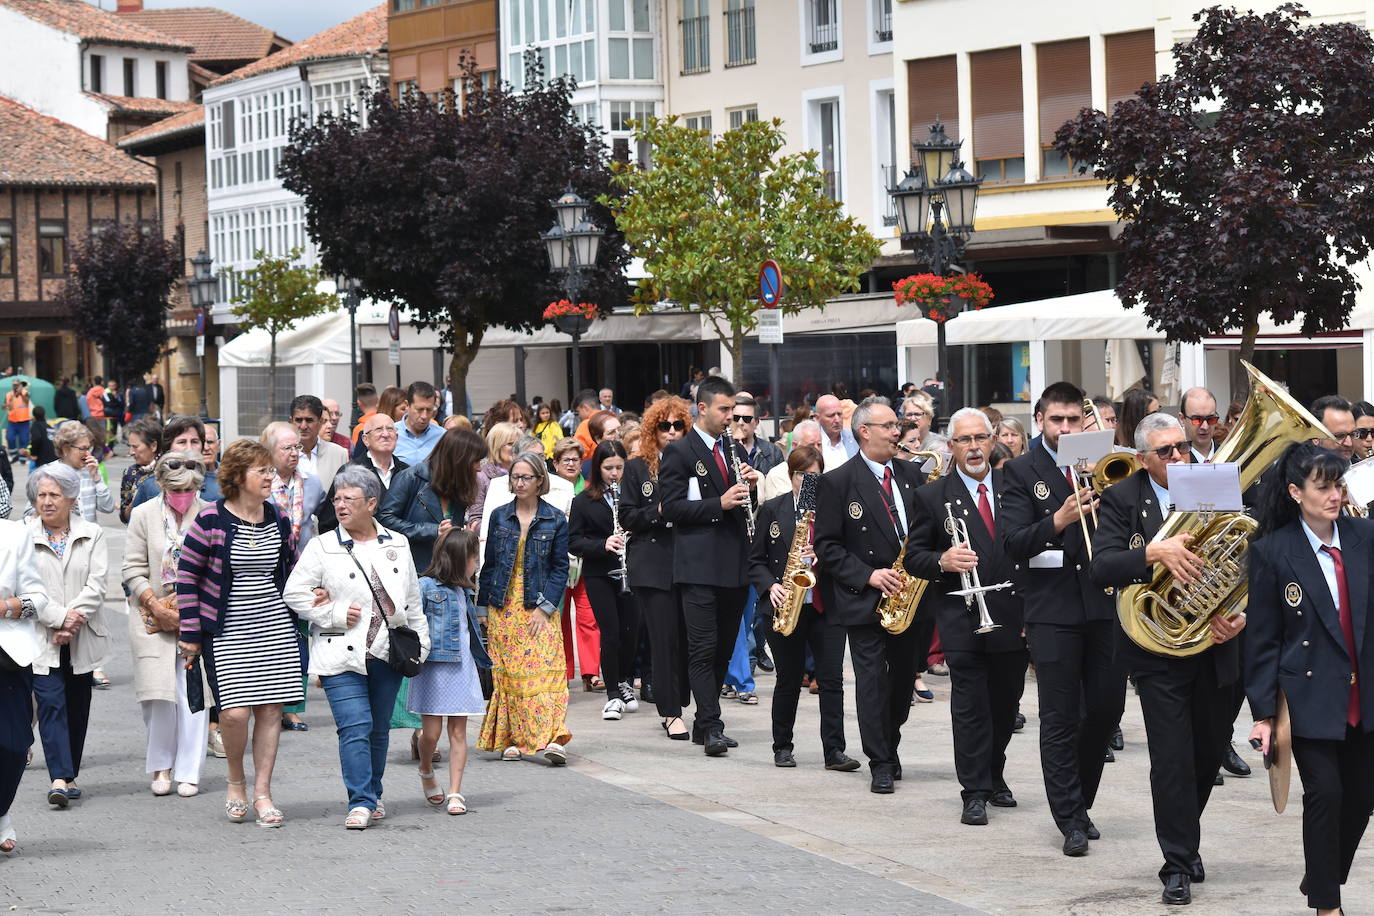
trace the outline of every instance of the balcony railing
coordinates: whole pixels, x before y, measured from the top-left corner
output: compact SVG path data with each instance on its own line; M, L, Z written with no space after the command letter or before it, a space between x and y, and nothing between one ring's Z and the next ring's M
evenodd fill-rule
M709 39L709 24L707 16L698 16L680 20L682 32L682 65L681 74L686 75L705 72L710 70Z
M754 64L756 59L755 9L750 7L725 11L727 46L727 55L726 68Z
M822 53L836 50L838 46L839 26L837 22L813 23L810 32L809 49L811 53Z

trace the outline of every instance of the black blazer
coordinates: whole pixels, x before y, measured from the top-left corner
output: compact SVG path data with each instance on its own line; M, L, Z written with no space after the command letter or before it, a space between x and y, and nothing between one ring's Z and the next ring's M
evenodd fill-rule
M794 495L789 491L767 501L760 507L756 520L757 529L750 559L750 581L758 595L761 602L768 601L768 590L775 584L782 583L788 554L797 525Z
M607 577L614 570L619 570L620 562L619 555L606 550L605 541L613 531L613 518L611 508L605 498L592 498L589 489L585 489L573 498L570 508L569 521L568 549L570 553L583 559L583 574L587 576Z
M859 452L837 469L822 475L818 490L814 547L818 560L822 604L839 624L854 626L878 623L874 612L882 593L867 583L874 569L893 566L901 545L895 527L889 519L881 485ZM893 496L902 499L908 524L914 519L915 494L925 478L915 463L893 460Z
M661 459L659 484L664 518L673 523L673 579L674 583L707 585L728 588L747 587L749 546L744 507L726 510L721 507L720 497L735 482L732 473L726 478L721 476L712 450L695 430L689 430L684 437L669 444ZM695 480L699 499L690 499L689 482ZM731 471L727 456L726 472Z
M1250 552L1248 616L1244 653L1246 691L1255 720L1275 716L1279 689L1285 693L1290 711L1293 735L1309 739L1344 740L1352 668L1337 610L1317 560L1299 522L1294 522L1253 543ZM1374 521L1342 517L1337 522L1350 599L1358 663L1363 732L1374 731L1374 640L1369 633L1370 576L1374 569Z
M1163 519L1157 497L1146 470L1142 469L1107 489L1098 510L1099 526L1093 541L1094 551L1091 573L1093 583L1103 589L1111 589L1114 597L1123 586L1147 583L1154 574L1154 567L1145 560L1146 548L1161 527ZM1173 665L1190 661L1152 653L1137 644L1120 629L1116 652L1132 675L1165 672ZM1207 650L1206 655L1215 666L1217 683L1222 686L1235 683L1240 675L1240 640L1232 640Z
M333 501L336 491L334 484L332 483L325 498L316 513L317 521L317 531L321 533L330 531L338 527L338 523L333 507ZM371 471L381 480L380 474L371 459L370 455L365 453L362 458L350 461L345 467L350 466L360 467ZM392 479L409 465L393 455ZM384 483L383 488L383 499L388 488ZM380 511L381 499L377 510Z
M1043 446L1038 445L1004 465L1004 487L999 505L998 528L1005 548L1013 562L1013 579L1024 600L1025 623L1079 624L1089 621L1114 620L1115 602L1090 580L1086 548L1081 527L1076 521L1056 535L1051 516L1073 492L1062 468L1057 467ZM1046 550L1063 549L1063 566L1055 568L1030 568L1030 559Z
M947 528L946 502L967 525L972 547L979 557L978 576L985 586L1011 580L1013 565L1000 540L988 531L960 475L953 470L949 475L916 490L915 517L905 559L906 572L930 582L920 613L931 609L936 615L941 644L946 651L1006 652L1023 649L1021 597L1014 588L985 593L985 600L991 617L1001 628L983 636L974 633L979 621L977 607L969 608L963 597L948 594L963 587L958 573L941 571L939 558L953 543ZM1002 470L994 470L988 479L996 524L1005 479Z
M621 523L631 534L628 550L629 579L632 588L650 587L665 590L671 589L673 584L673 528L660 512L662 490L657 479L651 476L643 458L633 458L628 462L622 479L620 511Z

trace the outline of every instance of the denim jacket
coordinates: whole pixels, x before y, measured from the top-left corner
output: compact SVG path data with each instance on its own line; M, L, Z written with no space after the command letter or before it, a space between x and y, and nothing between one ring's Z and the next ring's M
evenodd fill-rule
M569 568L567 519L563 512L541 499L527 535L524 557L524 607L538 608L549 618L556 612L566 586ZM520 534L520 524L515 513L516 503L509 503L492 509L488 536L479 581L478 604L484 608L503 605L511 577Z
M428 622L431 644L428 661L455 663L462 663L469 654L480 668L492 668L492 663L482 643L474 594L469 590L447 585L431 577L422 577L419 582L423 609ZM461 643L466 620L467 648Z

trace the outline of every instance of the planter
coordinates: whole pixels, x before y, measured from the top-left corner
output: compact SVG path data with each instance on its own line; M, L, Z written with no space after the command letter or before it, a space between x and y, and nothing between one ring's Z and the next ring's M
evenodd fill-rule
M582 315L562 315L554 317L554 324L560 332L574 336L579 336L586 333L590 328L592 320Z

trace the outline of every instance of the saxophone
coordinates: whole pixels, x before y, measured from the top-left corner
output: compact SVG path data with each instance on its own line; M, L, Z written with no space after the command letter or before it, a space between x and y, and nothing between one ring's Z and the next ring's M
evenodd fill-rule
M788 593L784 605L774 610L773 629L784 636L790 636L796 628L807 591L815 587L816 579L809 562L802 559L801 554L810 539L811 524L814 520L818 474L805 474L803 479L797 501L799 520L795 528L787 556L782 582Z
M893 595L885 595L880 599L876 608L882 627L895 636L906 631L914 620L916 611L929 584L929 580L917 579L904 570L904 558L910 531L903 540L892 569L901 579L902 584ZM927 476L927 484L940 479L944 461L937 452L914 450L898 441L897 448L915 457L924 457L935 460L935 466Z

